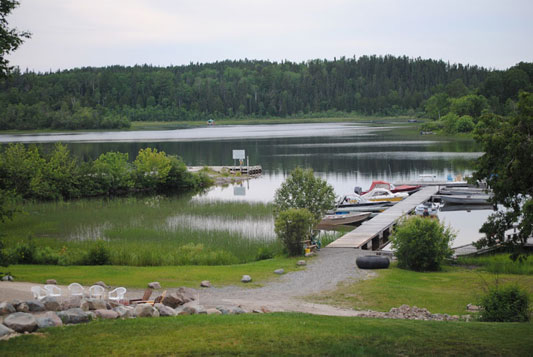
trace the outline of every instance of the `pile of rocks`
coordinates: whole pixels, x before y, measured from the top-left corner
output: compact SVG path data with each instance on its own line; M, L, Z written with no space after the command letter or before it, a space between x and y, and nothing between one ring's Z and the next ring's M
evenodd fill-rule
M447 321L453 321L464 320L468 321L472 318L470 315L466 315L460 316L456 315L440 314L439 313L433 314L429 312L426 308L419 308L415 306L409 307L411 306L403 304L398 308L391 308L389 312L363 311L357 316L365 317L380 318L399 319L422 320Z
M195 299L196 293L194 289L183 287L172 291L164 296L159 303L151 304L144 303L130 306L100 299L82 298L71 298L61 302L57 299L52 297L47 297L41 300L15 301L0 303L0 338L8 338L17 334L34 332L39 329L64 325L84 323L97 319L106 319L174 316L201 314L240 314L248 312L236 306L225 307L220 305L215 308L203 308Z

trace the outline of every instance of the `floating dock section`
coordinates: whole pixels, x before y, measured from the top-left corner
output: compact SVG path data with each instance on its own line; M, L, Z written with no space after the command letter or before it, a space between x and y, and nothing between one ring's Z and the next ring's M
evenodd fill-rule
M239 173L243 175L253 176L262 174L262 166L258 165L253 166L189 166L187 171L193 172L197 172L207 167L209 169L221 173L226 172L232 174Z
M365 222L360 226L331 243L326 247L335 248L351 248L360 249L377 250L384 246L388 241L392 228L401 217L410 213L420 204L427 201L438 192L439 188L436 184L431 186L427 186L379 214L370 220Z

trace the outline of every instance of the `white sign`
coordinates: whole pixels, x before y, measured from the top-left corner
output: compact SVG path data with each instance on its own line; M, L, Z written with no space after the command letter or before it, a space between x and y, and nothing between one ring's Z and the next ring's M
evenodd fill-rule
M233 159L236 160L244 160L245 158L245 150L233 150Z

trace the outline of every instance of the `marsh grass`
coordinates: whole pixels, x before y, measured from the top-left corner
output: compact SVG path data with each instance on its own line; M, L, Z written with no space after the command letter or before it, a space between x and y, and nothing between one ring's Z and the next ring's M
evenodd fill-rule
M33 243L38 247L48 246L62 254L61 264L82 264L84 253L100 239L109 250L111 264L140 266L200 264L205 265L238 264L256 260L259 253L269 252L268 257L281 253L282 247L272 235L268 235L267 226L272 219L272 208L269 204L255 203L193 200L189 197L173 197L153 196L104 199L87 199L64 202L28 203L22 207L24 214L17 215L14 220L3 224L7 248L32 237ZM215 220L209 229L200 225L202 221L207 225ZM237 229L231 228L232 223L242 226ZM225 226L215 222L231 222ZM187 220L196 222L188 225ZM252 229L245 229L247 225Z
M459 265L474 266L479 266L480 269L491 273L506 274L533 275L533 256L530 254L526 260L520 261L513 261L509 258L509 254L499 253L500 254L495 254L473 257L460 257L456 260Z

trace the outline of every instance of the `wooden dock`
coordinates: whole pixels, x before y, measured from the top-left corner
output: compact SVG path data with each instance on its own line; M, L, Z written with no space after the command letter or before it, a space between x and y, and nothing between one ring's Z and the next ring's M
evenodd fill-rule
M197 172L201 170L206 167L213 171L221 173L226 172L232 174L241 173L239 174L253 176L262 174L262 166L258 165L253 166L188 166L188 172Z
M379 214L370 220L365 222L360 226L331 243L326 247L337 248L357 248L373 250L378 250L388 242L388 238L391 232L392 228L401 217L411 212L420 204L429 200L438 191L439 186L427 186Z

